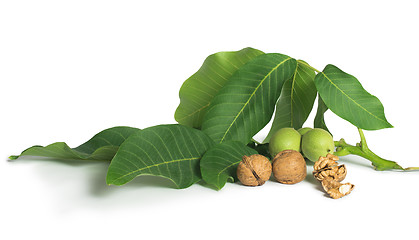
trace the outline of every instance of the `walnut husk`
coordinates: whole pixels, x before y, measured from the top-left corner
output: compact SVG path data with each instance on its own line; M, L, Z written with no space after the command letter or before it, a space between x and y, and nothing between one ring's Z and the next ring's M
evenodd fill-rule
M273 174L276 180L281 183L286 184L294 184L300 182L306 178L307 172L306 163L303 156L298 151L292 150L283 150L277 154L273 160Z
M255 154L250 156L243 156L241 161L238 166L237 171L237 176L240 181L243 185L250 186L260 186L264 184L270 177L272 173L272 165L269 160L269 159L263 156L264 155Z

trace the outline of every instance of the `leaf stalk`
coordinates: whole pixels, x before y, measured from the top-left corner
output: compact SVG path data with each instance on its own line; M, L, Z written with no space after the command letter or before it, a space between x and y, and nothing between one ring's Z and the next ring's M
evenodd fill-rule
M380 171L387 170L395 169L400 170L419 170L419 167L404 168L395 162L380 157L370 150L367 144L364 133L363 133L362 129L358 128L358 130L361 140L356 146L346 143L344 139L342 139L339 141L335 141L335 145L336 149L335 155L339 156L343 156L351 154L357 155L362 157L371 161L375 169Z

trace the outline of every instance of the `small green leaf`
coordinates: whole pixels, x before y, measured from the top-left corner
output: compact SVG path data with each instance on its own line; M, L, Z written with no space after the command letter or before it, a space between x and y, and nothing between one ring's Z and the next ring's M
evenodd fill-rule
M273 123L269 133L264 141L265 143L269 141L273 134L278 130L285 127L291 127L295 129L301 128L311 112L316 96L317 91L314 84L315 73L306 62L299 60L297 62L297 67L292 78L286 81L282 89L280 97L276 105L276 110Z
M269 143L265 143L263 144L258 144L254 146L248 146L250 147L258 152L258 154L262 155L269 159L273 158L272 157L269 151Z
M199 166L199 162L202 156L214 143L208 136L201 131L193 128L181 125L174 124L172 125L159 125L145 129L129 137L121 146L111 163L109 167L106 180L107 184L122 185L130 181L140 175L151 175L164 177L170 179L179 188L185 188L200 180L201 178Z
M100 160L109 161L113 158L119 147L130 135L139 131L139 129L130 127L114 127L102 131L83 144L75 148L70 148L65 142L57 142L44 147L40 146L34 146L25 150L18 156L12 156L9 158L13 160L25 155L49 157L59 159L93 160Z
M393 127L386 119L384 112L384 108L378 98L372 95L365 90L357 79L353 76L344 72L335 66L328 64L322 72L316 75L315 80L316 87L321 97L328 108L337 115L355 125L356 127L367 130L375 130Z
M232 141L228 141L216 145L209 149L204 155L201 160L200 164L202 177L204 181L215 186L219 189L223 188L228 180L235 182L236 176L237 166L245 155L249 156L250 155L257 154L257 151L244 145L240 142Z
M228 140L241 142L246 145L255 134L261 130L271 119L275 106L283 85L285 81L291 78L296 68L296 60L288 56L275 53L261 55L251 60L240 68L217 94L212 101L203 121L202 130L210 136L215 142L220 143Z
M207 57L200 69L183 83L179 92L180 103L175 113L175 118L178 123L200 129L203 117L211 101L215 95L225 84L238 69L247 62L257 56L263 54L263 52L252 48L245 48L239 51L225 52L218 52Z
M321 128L329 132L330 134L330 132L328 129L324 120L324 114L328 109L326 105L324 103L321 97L319 95L318 100L318 105L316 115L314 121L314 127L317 128Z

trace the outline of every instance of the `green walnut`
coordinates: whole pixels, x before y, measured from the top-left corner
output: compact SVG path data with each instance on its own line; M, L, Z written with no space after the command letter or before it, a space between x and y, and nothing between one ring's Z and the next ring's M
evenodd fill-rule
M333 154L335 147L334 143L333 138L330 133L325 130L318 128L314 128L303 135L301 145L302 152L306 158L315 163L321 156L324 157L329 153Z
M297 130L300 134L302 136L309 131L313 129L309 127L303 127L305 128L301 128Z
M296 130L292 128L281 128L273 135L269 142L269 150L272 157L275 157L277 153L278 153L284 150L294 150L299 152L300 150L301 141L301 137L300 133Z

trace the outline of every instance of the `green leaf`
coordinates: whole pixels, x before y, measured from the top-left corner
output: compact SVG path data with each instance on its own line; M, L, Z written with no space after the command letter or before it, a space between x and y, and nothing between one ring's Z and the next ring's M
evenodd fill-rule
M317 92L314 83L315 72L310 67L307 63L301 60L297 60L297 67L292 78L286 81L282 89L280 97L276 105L276 110L273 123L269 133L264 141L265 143L269 141L273 134L278 130L285 127L291 127L295 129L301 128L308 117L313 107Z
M184 82L179 92L180 103L175 113L175 118L178 123L200 129L203 117L206 112L209 105L214 96L225 84L237 70L247 62L257 56L263 54L263 52L252 48L245 48L239 51L223 52L216 53L207 57L200 69Z
M328 109L328 108L324 103L321 97L319 95L318 100L318 105L316 115L314 121L314 127L317 128L321 128L329 132L330 134L330 132L328 129L324 120L324 114Z
M322 72L316 75L315 80L316 87L321 97L328 108L340 117L348 121L359 128L369 130L375 130L393 127L386 119L384 112L384 108L378 98L372 95L365 90L357 79L353 76L344 72L335 66L328 64Z
M259 144L252 146L247 145L249 146L247 147L250 147L258 152L258 154L262 155L269 159L273 158L272 157L269 151L269 143L265 143L263 144Z
M215 186L218 189L222 189L228 180L234 182L237 177L236 176L237 166L245 155L249 156L250 155L257 154L257 151L244 145L240 142L232 141L228 141L220 144L215 145L206 152L202 158L200 164L202 177L204 181Z
M130 135L139 131L139 129L130 127L114 127L102 131L83 144L75 148L70 148L65 142L57 142L44 147L42 146L34 146L25 150L18 156L11 156L10 159L16 159L22 156L28 155L31 156L38 156L49 157L59 159L93 160L99 160L110 161L116 153L119 147Z
M245 144L270 121L278 98L284 82L291 78L296 68L296 60L288 56L276 53L271 53L258 56L242 66L217 94L211 103L202 125L202 130L210 136L215 142L219 143L230 140L235 141L239 141Z
M129 137L121 146L111 163L109 167L106 180L107 184L122 185L130 181L140 175L151 175L164 177L170 179L179 188L185 188L200 180L201 178L199 166L199 162L202 156L214 143L208 136L201 131L196 129L181 125L174 124L172 125L159 125L145 129Z

